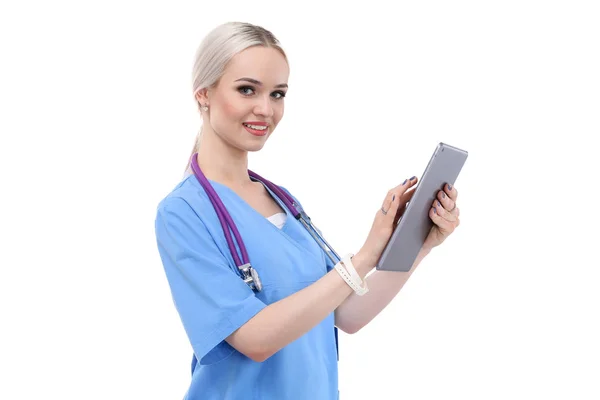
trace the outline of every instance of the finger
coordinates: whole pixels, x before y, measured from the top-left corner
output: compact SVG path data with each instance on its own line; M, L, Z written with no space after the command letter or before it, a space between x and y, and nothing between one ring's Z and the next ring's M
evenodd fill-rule
M444 209L456 215L454 212L455 208L456 202L451 199L450 198L445 192L444 190L440 190L437 195L437 200L440 202Z
M400 199L399 204L403 202L405 203L412 197L412 193L417 182L417 178L413 176L412 178L404 180L404 182L389 191L388 195L391 194L401 198Z
M415 192L415 187L413 187L410 189L405 193L401 196L398 208L394 221L396 225L400 219L405 212Z
M418 180L414 175L411 179L407 179L401 184L392 190L396 195L400 196L400 204L403 205L411 199L415 190L415 186Z
M405 202L405 203L411 200L416 190L416 186L415 188L414 186L409 189L403 194L402 193L402 197L401 201Z
M414 194L416 190L417 189L413 187L401 195L400 202L400 209L405 209L410 201L411 201Z
M444 190L446 193L450 198L452 200L453 200L455 203L458 197L458 192L456 188L451 184L447 184L444 186Z
M432 209L433 207L435 213L444 219L451 223L455 222L457 218L454 214L445 209L441 203L440 200L437 199L432 202Z
M393 189L405 189L405 191L408 189L412 187L418 182L418 178L415 176L411 177L411 178L404 180L405 181Z
M391 191L395 193L396 195L403 196L412 189L413 190L418 181L418 180L414 175L413 177L405 180L399 185L392 189Z
M429 214L430 217L434 223L434 224L438 226L442 234L446 236L452 233L455 228L455 224L451 222L442 217L438 212L438 207L431 207Z
M401 204L405 204L408 200L403 200L407 197L404 196L408 190L412 188L417 183L417 179L414 175L412 178L407 179L402 183L389 191L384 201L380 211L386 218L389 214L393 220L397 220L398 211ZM412 197L411 193L408 198Z
M400 199L398 205L393 222L393 226L396 226L404 213L408 205L408 203L412 198L414 194L415 190L415 186L417 182L417 178L413 176L412 178L406 180L400 185L395 188L393 192L397 192Z
M396 210L399 204L400 196L396 195L395 190L390 190L386 196L380 211L384 218L385 217L394 218L395 214L394 210Z

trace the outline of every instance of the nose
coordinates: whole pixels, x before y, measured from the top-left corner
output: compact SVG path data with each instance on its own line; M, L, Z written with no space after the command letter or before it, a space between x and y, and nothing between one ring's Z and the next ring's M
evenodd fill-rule
M272 100L270 96L261 96L257 101L254 108L254 113L263 117L268 118L272 117L274 113L273 107Z

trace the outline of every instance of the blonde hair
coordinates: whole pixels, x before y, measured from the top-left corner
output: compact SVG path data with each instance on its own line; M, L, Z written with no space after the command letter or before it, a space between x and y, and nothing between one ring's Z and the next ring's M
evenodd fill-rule
M206 35L196 51L192 74L192 90L194 98L201 116L201 105L195 97L199 90L215 86L221 78L228 63L237 54L250 47L261 46L275 48L287 59L287 57L278 40L271 32L261 27L249 23L237 22L230 22L218 26ZM193 148L189 158L186 170L189 170L191 157L198 149L201 136L201 128L195 140Z

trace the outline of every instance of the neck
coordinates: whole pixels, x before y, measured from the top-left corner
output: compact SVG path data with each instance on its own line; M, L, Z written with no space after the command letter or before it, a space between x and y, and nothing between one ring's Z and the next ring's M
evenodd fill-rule
M197 161L204 175L209 179L225 185L232 188L242 188L252 183L248 173L248 155L247 151L237 149L226 143L213 132L208 132L205 130L202 134L198 152Z

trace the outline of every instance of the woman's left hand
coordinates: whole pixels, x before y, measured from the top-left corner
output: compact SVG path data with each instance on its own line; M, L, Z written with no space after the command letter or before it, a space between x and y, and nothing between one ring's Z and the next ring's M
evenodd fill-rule
M456 188L449 184L445 184L444 189L438 192L437 197L434 201L430 210L429 215L434 224L426 239L422 249L428 251L439 245L459 226L460 222L459 218L460 212L456 202L458 194Z

